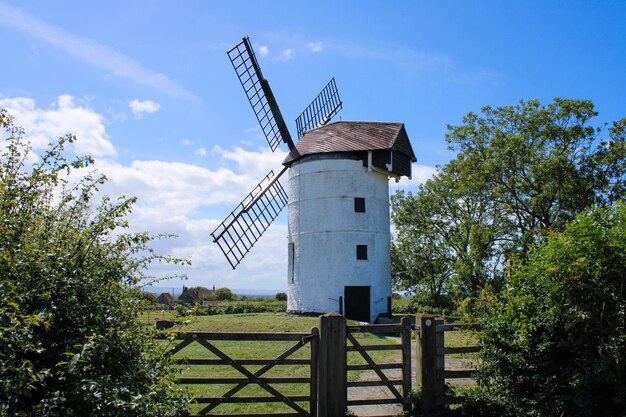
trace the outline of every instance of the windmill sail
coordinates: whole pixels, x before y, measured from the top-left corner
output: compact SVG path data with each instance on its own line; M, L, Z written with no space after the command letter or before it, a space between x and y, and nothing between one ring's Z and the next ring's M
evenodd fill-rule
M271 149L274 151L278 146L282 142L286 143L291 151L295 147L270 87L268 82L264 79L248 37L245 37L241 42L228 52L229 57L249 101Z
M287 169L286 167L277 173L271 171L265 177L211 234L215 242L217 243L234 270L237 266L274 220L287 203L287 194L278 180Z
M296 120L298 139L307 131L317 127L325 125L329 121L342 109L342 103L338 93L334 77L333 77L306 109L301 114Z

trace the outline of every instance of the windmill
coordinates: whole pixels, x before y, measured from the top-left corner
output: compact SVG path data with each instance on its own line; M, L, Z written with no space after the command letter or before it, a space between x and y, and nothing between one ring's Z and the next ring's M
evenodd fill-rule
M268 83L264 78L249 40L245 38L227 53L270 147L273 151L283 142L290 152L280 169L268 173L211 234L234 270L288 203L288 311L300 313L339 311L349 317L369 322L389 310L391 292L389 243L390 237L388 183L389 177L411 176L411 163L416 160L403 124L372 122L329 122L342 107L334 77L296 120L298 142L294 143ZM288 193L278 180L289 170Z

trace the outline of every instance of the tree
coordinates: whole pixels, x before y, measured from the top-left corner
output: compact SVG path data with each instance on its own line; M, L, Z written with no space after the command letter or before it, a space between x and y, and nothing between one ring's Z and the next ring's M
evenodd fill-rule
M476 186L488 192L488 198L502 210L501 222L508 235L510 249L528 251L539 230L561 229L565 223L587 208L595 206L602 207L622 198L626 189L625 153L625 135L626 119L618 120L608 131L608 141L599 137L603 130L589 125L589 121L597 115L591 100L573 100L557 98L547 106L542 106L538 100L521 101L519 105L494 108L488 106L481 109L481 116L471 113L465 116L461 126L448 126L447 140L452 150L458 151L456 161L472 171Z
M470 175L462 172L463 166L453 161L441 168L434 178L423 184L415 195L400 192L392 197L392 219L396 228L396 242L392 249L394 283L398 289L424 291L428 294L429 305L443 307L442 302L451 295L457 298L475 295L495 278L489 262L494 253L498 234L497 222L498 212L482 190L473 186Z
M235 296L229 288L219 288L214 291L212 298L216 300L227 301L233 300Z
M626 203L619 202L611 206L582 213L560 233L551 233L545 244L530 251L528 261L519 261L513 271L510 284L483 322L481 388L471 407L490 411L489 415L509 416L587 416L626 415L626 362L626 238Z
M60 138L37 156L25 140L25 132L14 125L11 117L3 109L0 114L2 132L0 149L0 300L0 416L15 416L168 416L177 414L181 401L172 396L174 376L162 351L150 337L150 331L135 320L140 302L137 292L131 289L143 278L145 268L152 262L184 262L155 254L148 244L155 238L145 233L129 233L126 218L136 199L122 197L116 200L105 197L98 203L92 196L105 179L92 170L73 183L69 181L71 171L85 172L93 161L87 156L68 161L66 146L76 139L70 135Z
M479 115L470 113L464 117L462 126L448 126L447 141L458 155L421 187L415 195L398 193L392 199L392 219L396 228L396 238L392 249L394 282L399 289L421 288L428 283L432 300L445 293L456 298L475 295L486 286L499 287L506 273L506 262L516 254L524 255L551 230L561 230L568 221L587 208L607 206L623 197L626 190L626 119L617 120L609 129L595 128L588 124L596 114L592 102L587 100L556 99L544 107L537 100L521 101L519 105L494 108L484 107Z
M287 301L287 294L283 292L278 292L275 296L276 300L281 301Z

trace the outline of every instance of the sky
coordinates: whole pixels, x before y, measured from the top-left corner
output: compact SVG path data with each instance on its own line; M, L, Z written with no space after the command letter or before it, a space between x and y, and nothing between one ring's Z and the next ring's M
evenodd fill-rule
M202 285L238 289L284 291L287 285L287 215L283 213L234 272L209 235L269 170L278 168L286 155L285 146L271 153L225 52L249 35L264 75L269 82L289 128L295 136L295 119L333 76L344 105L336 120L403 122L417 157L412 179L391 184L391 193L397 189L414 190L454 156L445 143L446 125L461 125L463 116L484 106L514 105L522 99L537 99L546 104L556 97L594 100L598 125L626 117L626 1L394 1L251 1L223 2L193 1L86 1L0 0L0 108L7 108L17 123L25 128L36 152L51 139L72 132L79 138L71 151L94 156L96 168L109 178L102 192L112 196L138 196L138 202L129 218L132 230L176 234L177 238L155 242L157 251L191 260L191 267L154 266L149 272L160 279L176 273L188 276L163 281L160 286L171 287Z

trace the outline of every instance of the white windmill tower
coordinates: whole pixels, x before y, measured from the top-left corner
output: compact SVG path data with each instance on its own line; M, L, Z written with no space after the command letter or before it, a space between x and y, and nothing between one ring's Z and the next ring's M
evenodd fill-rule
M323 313L338 310L349 318L371 322L379 315L389 311L391 293L390 260L389 178L411 177L411 163L416 160L403 123L345 122L327 123L342 107L333 78L296 120L299 141L294 145L267 81L263 77L247 37L228 54L271 149L275 150L281 141L287 144L290 152L279 172L271 171L211 234L234 270L288 202L288 311L296 313ZM278 180L288 169L288 194Z

